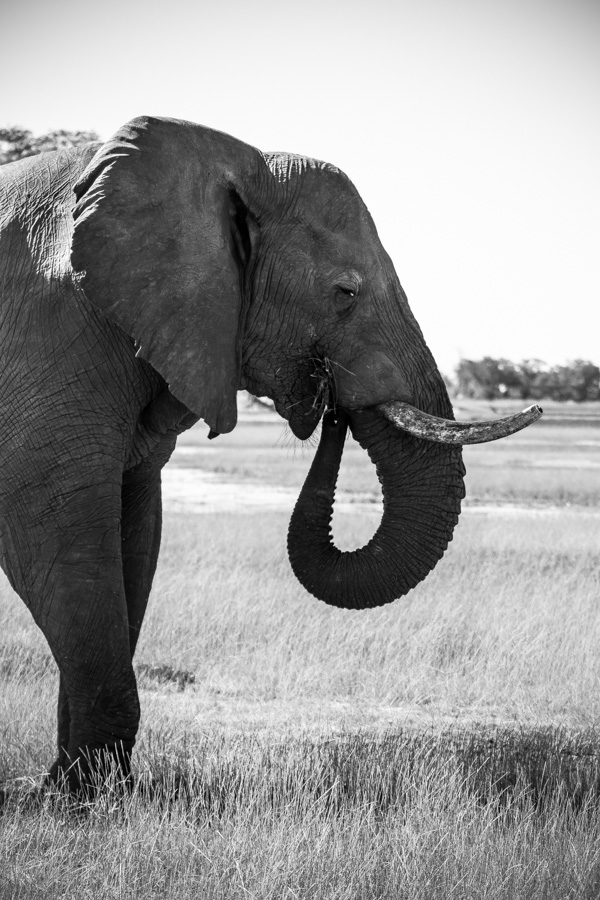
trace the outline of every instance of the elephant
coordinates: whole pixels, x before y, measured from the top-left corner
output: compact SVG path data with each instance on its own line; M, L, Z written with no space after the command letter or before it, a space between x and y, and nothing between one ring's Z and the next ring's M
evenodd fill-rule
M141 711L132 663L156 567L161 535L161 471L174 449L177 436L202 418L212 439L236 427L238 390L269 397L297 439L308 439L322 419L321 441L291 520L288 543L291 566L303 585L318 598L343 608L372 608L406 594L432 570L450 542L464 496L461 445L471 440L491 440L531 421L538 412L486 425L455 423L446 388L363 201L348 177L333 165L290 153L265 153L233 137L187 121L142 116L121 127L111 139L20 160L0 167L1 390L0 563L43 633L58 667L57 755L47 777L75 793L90 790L107 766L128 780ZM331 543L329 523L340 458L348 429L374 462L383 485L384 511L380 527L366 548L342 554Z

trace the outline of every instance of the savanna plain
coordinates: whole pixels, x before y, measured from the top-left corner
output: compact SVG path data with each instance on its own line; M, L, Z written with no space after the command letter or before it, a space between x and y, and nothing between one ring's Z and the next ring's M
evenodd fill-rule
M54 753L57 674L45 642L5 579L0 585L0 782L5 792L0 814L0 898L337 898L424 898L598 898L600 889L600 414L598 404L549 405L541 422L506 441L465 449L467 497L454 540L432 575L405 598L378 610L349 612L333 609L307 595L294 579L286 558L286 530L290 511L314 449L293 441L273 413L243 409L236 431L209 443L204 426L185 433L166 472L163 549L136 661L143 719L135 755L136 788L126 797L108 786L96 801L83 809L39 787ZM380 495L372 467L359 446L348 443L340 478L333 533L343 550L365 544L379 522ZM506 414L520 404L456 402L457 418Z

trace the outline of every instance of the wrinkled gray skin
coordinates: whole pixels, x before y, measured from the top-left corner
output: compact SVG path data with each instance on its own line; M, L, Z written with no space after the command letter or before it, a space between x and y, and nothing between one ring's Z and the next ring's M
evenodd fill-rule
M404 400L436 416L453 417L445 388L367 210L349 179L333 166L286 154L265 154L226 135L190 123L142 117L126 125L108 142L34 157L0 168L0 336L1 340L0 551L3 568L46 637L59 668L58 755L50 774L55 781L66 777L71 790L87 789L101 758L116 760L127 776L140 713L132 661L156 565L161 531L160 471L173 451L177 435L201 418L216 433L230 432L236 424L236 390L270 396L299 439L311 435L322 413L314 398L328 376L338 411L324 429L318 458L297 508L290 534L290 560L310 591L337 606L372 607L405 593L427 574L445 550L460 509L463 470L459 451L399 434L371 407L383 401ZM319 498L333 491L347 423L378 466L387 505L374 546L345 555L328 545L328 515Z

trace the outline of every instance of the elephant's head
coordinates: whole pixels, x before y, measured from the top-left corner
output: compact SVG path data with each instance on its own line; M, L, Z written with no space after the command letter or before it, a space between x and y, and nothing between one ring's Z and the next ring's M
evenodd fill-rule
M88 298L136 341L138 353L160 372L175 395L216 432L230 431L236 423L236 391L241 388L270 397L297 437L308 438L326 409L320 447L291 522L288 550L294 571L311 593L338 606L365 607L386 603L410 590L433 568L451 539L464 491L460 444L469 441L454 421L446 389L364 203L347 177L333 166L290 154L265 154L226 135L190 123L147 118L134 120L98 151L77 185L72 265ZM367 449L379 472L384 494L384 516L378 532L364 549L344 555L330 544L329 521L347 421L356 440Z

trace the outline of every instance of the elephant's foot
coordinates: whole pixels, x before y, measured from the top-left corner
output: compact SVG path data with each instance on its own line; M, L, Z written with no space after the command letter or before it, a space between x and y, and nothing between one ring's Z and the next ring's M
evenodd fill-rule
M61 753L52 765L45 779L45 786L51 786L84 802L92 801L101 791L111 791L118 795L123 795L131 791L133 784L130 761L131 750L120 744L109 746L88 746L81 748L71 754Z

